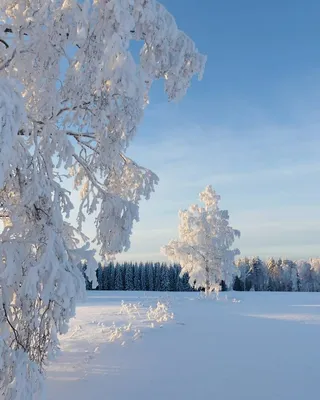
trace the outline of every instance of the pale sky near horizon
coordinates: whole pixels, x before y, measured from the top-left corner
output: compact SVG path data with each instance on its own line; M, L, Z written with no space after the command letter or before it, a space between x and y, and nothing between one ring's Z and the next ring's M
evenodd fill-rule
M156 172L160 178L160 183L150 200L141 204L141 220L135 227L130 251L119 256L117 260L152 261L166 260L160 253L160 247L178 235L178 210L198 201L198 193L210 183L221 196L221 207L229 210L231 225L242 232L242 237L235 244L244 256L304 258L320 256L320 191L319 187L320 173L320 118L318 109L320 102L320 58L318 41L320 36L320 1L271 0L267 1L247 0L165 0L161 1L175 17L179 27L192 37L200 51L209 56L202 82L194 81L185 98L177 104L167 104L161 81L153 88L150 105L128 154L138 162Z

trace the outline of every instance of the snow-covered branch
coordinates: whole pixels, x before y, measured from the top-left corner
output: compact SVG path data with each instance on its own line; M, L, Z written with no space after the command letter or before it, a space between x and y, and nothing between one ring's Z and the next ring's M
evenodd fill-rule
M129 249L133 222L139 220L139 204L141 199L150 197L158 180L155 174L127 157L126 152L136 132L148 102L148 94L153 81L163 78L169 100L177 99L184 95L194 75L202 75L206 58L199 53L191 39L178 29L172 16L154 0L95 1L87 0L1 0L0 5L0 214L5 226L0 235L0 323L0 386L4 389L5 400L32 399L36 390L41 386L43 364L58 351L58 334L65 332L70 318L74 315L76 300L85 294L82 274L78 267L81 260L87 260L87 276L94 281L94 254L89 242L94 240L101 256L105 257ZM72 180L81 197L76 228L66 221L73 207L69 194L63 187L66 168L70 171L68 178ZM82 233L82 224L87 215L95 215L96 238L86 238ZM130 51L131 41L143 40L144 44L137 63Z

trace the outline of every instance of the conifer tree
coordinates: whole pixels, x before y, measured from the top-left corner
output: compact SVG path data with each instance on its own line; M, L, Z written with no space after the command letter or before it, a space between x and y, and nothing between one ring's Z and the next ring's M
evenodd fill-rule
M142 290L141 283L141 277L142 271L140 267L136 262L134 265L134 290L138 291Z
M141 275L141 289L142 291L146 291L148 290L147 281L148 283L147 269L147 265L142 263L140 263L139 267Z
M123 275L123 267L119 264L117 263L115 267L115 284L114 289L117 290L123 290L125 289Z
M157 290L155 288L154 271L154 264L152 263L148 263L147 267L148 279L148 289L149 291L153 291Z
M125 287L124 289L128 291L132 291L135 290L134 285L134 268L132 264L125 263L124 265L125 283Z
M163 263L160 267L160 291L169 291L170 284L169 279L169 271L167 265Z

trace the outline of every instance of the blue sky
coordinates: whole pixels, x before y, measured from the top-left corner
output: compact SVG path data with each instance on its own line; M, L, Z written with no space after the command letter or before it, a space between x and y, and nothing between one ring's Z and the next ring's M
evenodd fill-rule
M157 83L152 90L151 101L138 134L129 151L130 156L159 175L160 183L150 201L141 203L141 221L135 225L131 251L119 256L119 260L161 260L160 247L178 235L178 211L197 201L199 192L208 184L212 184L222 198L221 207L230 210L231 225L241 231L242 237L236 244L244 256L259 255L264 258L270 256L284 256L294 258L320 256L320 191L319 187L320 169L320 119L318 109L320 102L320 57L318 40L320 36L320 2L315 0L271 0L267 1L247 0L166 0L162 2L175 17L179 27L194 39L199 50L209 57L202 82L195 81L184 99L177 104L168 104L164 95L162 83Z

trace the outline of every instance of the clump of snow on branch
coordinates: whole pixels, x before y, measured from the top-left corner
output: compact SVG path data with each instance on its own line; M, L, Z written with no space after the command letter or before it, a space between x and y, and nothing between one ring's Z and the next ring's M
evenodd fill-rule
M58 335L67 331L69 319L74 315L76 300L85 295L84 281L79 266L82 260L87 260L85 272L95 285L95 268L94 253L90 248L90 239L81 232L87 216L95 216L96 234L95 243L102 258L129 249L133 222L139 220L139 201L144 198L148 199L158 181L156 174L127 157L126 151L135 134L148 102L148 94L154 80L163 78L169 100L175 100L184 95L194 75L202 75L206 58L199 53L191 39L178 29L172 16L155 0L111 0L107 1L73 0L1 0L0 7L0 215L4 227L0 235L0 381L6 400L30 400L41 385L44 365L59 351ZM64 185L67 178L72 180L81 197L76 227L67 221L74 206ZM144 41L137 64L130 51L131 41Z
M211 186L207 186L204 191L200 193L200 200L204 203L204 207L193 205L187 210L179 211L179 217L180 221L179 228L179 240L172 240L168 245L163 248L164 253L168 256L171 261L180 263L182 269L181 273L189 273L191 283L196 282L196 286L205 288L207 294L212 290L217 291L220 287L220 283L223 279L227 285L231 285L235 272L234 259L236 255L240 253L238 249L230 249L236 237L240 237L240 232L229 226L229 215L227 210L220 210L219 206L220 196L213 190Z
M18 132L25 117L24 112L25 114L24 106L21 95L15 90L14 83L7 79L0 78L0 158L0 188L4 187L4 182L8 179L7 175L13 165L17 163L17 161L14 156L18 156L16 147L19 140Z

